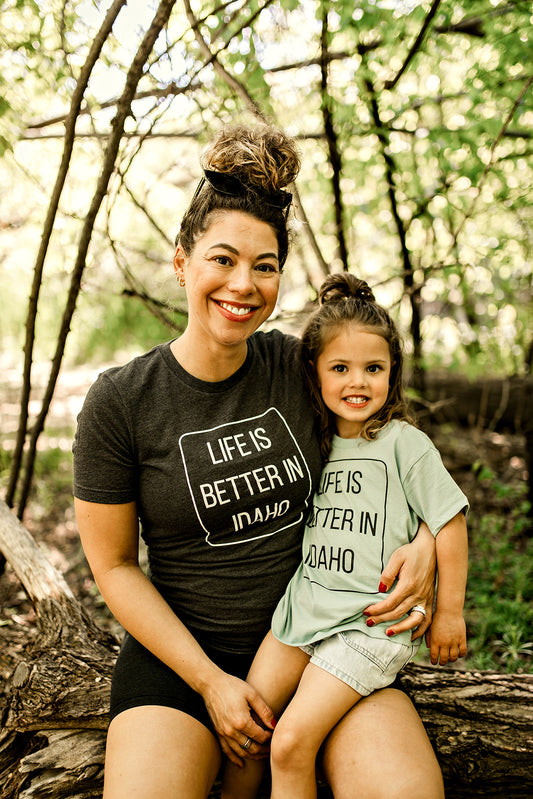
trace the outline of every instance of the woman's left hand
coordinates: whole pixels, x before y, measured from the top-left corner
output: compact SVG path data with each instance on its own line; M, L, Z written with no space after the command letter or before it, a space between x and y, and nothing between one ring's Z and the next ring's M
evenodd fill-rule
M387 635L392 636L404 630L413 629L412 641L422 636L431 624L435 586L436 561L435 548L435 539L425 524L421 523L416 537L412 542L401 547L394 552L382 573L379 588L380 592L386 592L397 577L397 585L388 597L368 607L364 612L369 626L398 619L412 611L415 606L419 605L425 609L425 617L421 611L415 611L403 620L389 626L386 631Z

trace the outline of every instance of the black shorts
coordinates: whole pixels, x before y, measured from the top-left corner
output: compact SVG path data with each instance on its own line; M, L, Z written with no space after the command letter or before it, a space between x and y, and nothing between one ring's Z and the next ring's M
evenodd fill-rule
M159 660L130 635L126 633L114 670L111 689L110 718L112 719L125 710L138 706L157 705L178 709L195 718L214 733L213 727L202 697L173 671ZM254 654L227 654L202 646L210 659L226 672L245 680Z

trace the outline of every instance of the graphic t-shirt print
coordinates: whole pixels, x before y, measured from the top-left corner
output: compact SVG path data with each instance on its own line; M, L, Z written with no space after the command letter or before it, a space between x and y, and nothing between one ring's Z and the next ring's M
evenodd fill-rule
M304 577L330 590L367 591L369 583L379 577L384 565L384 552L388 487L387 465L381 460L362 458L330 461L323 471L320 483L307 519L304 547Z
M290 510L310 497L312 484L309 469L301 451L285 420L276 408L271 408L261 415L227 423L210 429L190 432L179 437L179 446L190 492L199 522L206 533L206 542L212 546L229 546L275 534L303 521L303 513L296 518Z

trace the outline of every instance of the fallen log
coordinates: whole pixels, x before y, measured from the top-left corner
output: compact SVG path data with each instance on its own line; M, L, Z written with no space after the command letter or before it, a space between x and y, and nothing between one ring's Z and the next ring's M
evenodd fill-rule
M4 799L90 799L101 796L102 789L107 712L112 668L117 651L117 640L96 628L61 576L47 560L27 530L4 503L0 502L0 548L21 582L36 611L38 630L16 665L0 697L0 796ZM449 798L520 799L533 794L533 675L509 675L490 672L471 672L411 665L401 678L421 714L443 769ZM320 799L331 797L327 788L320 787Z

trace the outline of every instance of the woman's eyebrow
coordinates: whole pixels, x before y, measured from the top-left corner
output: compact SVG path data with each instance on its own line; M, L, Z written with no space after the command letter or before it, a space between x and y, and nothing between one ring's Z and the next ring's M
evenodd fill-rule
M223 248L236 255L240 254L238 250L232 245L222 242L220 242L209 246L208 251L215 248ZM277 253L273 252L268 252L257 255L256 260L267 258L272 258L276 260L279 260Z

